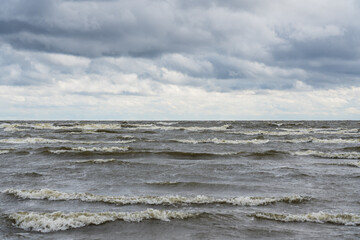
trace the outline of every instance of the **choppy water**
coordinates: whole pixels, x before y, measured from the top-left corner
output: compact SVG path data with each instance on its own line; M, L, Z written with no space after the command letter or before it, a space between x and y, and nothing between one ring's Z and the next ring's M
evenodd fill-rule
M39 122L0 122L0 239L267 239L360 239L360 122L354 121L278 121L232 122L228 121L192 122L77 122L73 121Z

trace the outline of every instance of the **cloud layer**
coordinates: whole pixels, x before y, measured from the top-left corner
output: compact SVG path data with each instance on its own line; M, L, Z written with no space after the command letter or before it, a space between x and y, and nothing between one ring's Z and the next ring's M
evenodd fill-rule
M0 103L5 110L0 114L1 118L63 118L126 119L166 118L173 119L257 119L284 118L288 119L311 118L332 119L341 118L358 119L360 115L359 89L360 85L360 20L360 4L356 1L335 1L323 0L315 1L277 0L273 1L217 0L206 1L182 0L93 1L45 0L34 1L22 0L5 0L0 3Z

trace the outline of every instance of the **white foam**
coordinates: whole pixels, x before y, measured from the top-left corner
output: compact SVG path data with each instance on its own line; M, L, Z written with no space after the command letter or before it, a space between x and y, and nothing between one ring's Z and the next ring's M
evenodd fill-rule
M178 123L179 122L157 122L157 124L168 126L174 125Z
M53 139L35 138L11 138L7 139L2 139L1 138L0 143L17 144L29 144L46 143L65 143L70 142L67 140Z
M274 140L274 141L290 143L304 143L311 142L315 143L334 144L356 144L360 143L360 139L344 139L340 138L334 139L321 139L313 137L309 137L305 138L300 138L281 140Z
M329 223L347 225L360 225L360 215L352 214L333 214L322 212L316 212L318 213L296 214L288 214L266 213L258 213L251 215L257 218L287 222L304 222L325 223Z
M151 124L129 124L134 128L129 128L129 130L162 130L167 131L180 130L184 130L197 132L206 131L224 131L226 130L231 126L226 124L226 125L215 127L202 127L192 126L188 127L180 126L176 127L170 126L162 126Z
M9 150L0 150L0 154L5 154L9 153Z
M330 165L333 165L345 166L356 167L360 167L360 161L355 161L357 162L351 162L335 163Z
M329 129L325 130L321 128L298 128L294 129L290 128L291 129L285 128L279 128L278 131L257 130L255 131L244 130L240 131L228 132L226 133L234 134L255 135L271 135L276 136L307 135L312 134L343 135L353 135L360 134L359 129L342 129L344 128Z
M270 141L266 139L264 140L260 139L242 140L230 140L214 138L212 139L202 139L198 140L190 139L172 139L172 141L174 141L182 143L188 143L192 144L205 143L225 144L264 144L269 142Z
M114 159L95 159L91 160L83 160L73 161L76 163L88 163L101 164L110 162L114 162L116 160Z
M257 130L255 131L242 131L226 132L230 134L235 134L252 135L261 135L278 136L297 135L303 135L307 133L299 132L293 132L275 131Z
M311 150L307 150L305 151L301 151L291 152L292 155L305 156L313 156L327 158L346 159L360 159L360 153L356 152L334 152L328 153L317 151Z
M124 146L122 147L93 147L91 148L77 147L69 149L59 150L50 150L51 153L59 154L63 153L74 152L123 152L129 150L129 148L128 146Z
M0 124L0 128L3 128L5 132L6 131L13 131L11 132L18 131L22 131L25 129L19 129L19 127L25 127L29 125L27 124L22 124L18 123L16 124L2 123L4 124Z
M131 197L127 196L106 196L87 193L71 193L61 192L49 189L31 190L24 190L8 189L3 192L24 199L44 199L56 201L61 200L80 200L86 202L101 202L117 204L121 205L136 204L159 205L196 204L226 204L246 206L252 206L265 205L279 202L296 203L309 200L311 198L302 196L276 197L240 197L220 198L210 197L212 196L199 195L192 197L174 195L172 196L135 196Z
M35 138L10 138L8 139L2 139L1 138L0 143L13 144L43 144L64 143L85 144L121 144L134 142L137 141L133 139L129 140L108 141L87 141L69 140L55 139Z
M149 219L168 221L171 219L184 219L198 216L201 213L190 213L179 211L173 211L150 209L144 211L132 212L103 212L99 213L81 212L73 212L69 213L57 212L48 213L28 212L19 212L11 214L8 217L14 222L14 226L28 231L47 232L51 232L65 230L73 228L78 228L94 224L97 225L110 221L121 220L129 222L138 222Z

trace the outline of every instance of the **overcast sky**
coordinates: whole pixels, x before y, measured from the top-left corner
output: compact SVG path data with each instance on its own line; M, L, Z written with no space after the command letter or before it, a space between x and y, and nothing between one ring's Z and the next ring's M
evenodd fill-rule
M0 0L0 119L157 119L161 120L184 119L192 120L221 119L237 120L256 119L360 119L360 1L352 0L135 0L106 1L63 0Z

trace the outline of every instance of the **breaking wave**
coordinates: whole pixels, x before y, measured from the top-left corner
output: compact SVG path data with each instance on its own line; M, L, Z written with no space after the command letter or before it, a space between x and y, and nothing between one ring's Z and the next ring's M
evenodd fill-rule
M263 135L278 136L305 135L315 134L336 135L353 135L360 134L359 129L346 129L338 128L325 130L321 128L302 128L292 129L284 128L280 128L280 129L276 131L260 130L252 131L244 130L242 131L226 132L232 134L254 135Z
M284 222L305 222L324 223L328 223L346 225L360 225L360 215L352 214L333 214L322 212L302 214L287 214L267 213L263 213L259 212L261 213L256 213L249 216L255 217L261 219L272 220Z
M98 144L102 143L117 144L121 144L134 142L137 141L133 139L129 140L108 141L81 141L67 140L55 139L35 138L10 138L8 139L2 139L1 138L0 143L15 144L44 144L61 143L65 143L84 144Z
M179 123L177 122L157 122L157 124L169 126L174 125Z
M121 152L128 151L130 147L126 146L122 146L124 147L94 147L90 148L78 147L66 149L54 150L49 150L49 152L56 154L68 153L77 152L107 152L111 153L116 152Z
M188 126L190 127L180 126L176 127L172 126L167 126L161 125L161 126L153 124L130 124L126 126L130 129L137 130L162 130L166 131L183 130L191 131L195 132L212 131L225 131L231 128L231 125L226 124L226 125L214 127L206 127Z
M224 131L231 128L231 126L227 124L222 126L210 127L206 127L188 126L190 127L180 126L176 127L172 126L176 122L159 122L157 126L156 124L130 123L126 124L122 123L87 123L65 124L63 125L51 123L31 123L33 124L25 123L15 123L11 124L7 123L0 124L0 128L4 128L4 131L20 131L32 129L36 129L41 130L45 129L56 130L64 130L68 131L81 130L92 132L104 130L119 130L123 129L134 130L166 130L164 131L173 130L201 131Z
M360 139L341 139L343 138L335 139L322 139L311 137L307 137L309 138L301 138L282 140L274 140L276 141L290 143L304 143L311 142L315 143L334 144L356 144L360 143Z
M0 150L0 154L6 154L10 152L9 150Z
M113 162L117 161L114 159L95 159L91 160L78 160L73 162L76 163L83 163L87 164L85 163L92 164L100 164Z
M168 221L171 219L185 219L199 216L202 213L194 213L179 211L158 210L154 209L148 209L144 211L132 212L103 212L99 213L81 212L64 213L62 212L42 213L34 212L19 212L7 215L16 227L29 231L46 232L52 232L82 227L90 225L98 225L110 221L121 220L129 222L139 222L143 220L157 220Z
M225 204L247 206L256 206L272 204L277 202L294 203L299 203L310 200L310 197L304 196L272 197L241 197L219 198L201 195L198 195L194 197L188 197L175 195L173 196L136 196L132 197L126 196L106 196L87 193L69 193L57 191L49 189L31 190L24 190L8 189L3 192L23 199L44 200L60 201L63 200L78 200L86 202L101 202L122 205L136 204L157 205L177 205L200 204Z
M343 138L335 139L321 139L312 137L308 137L306 138L299 138L282 140L274 139L271 140L267 139L258 139L236 140L231 140L214 138L212 139L201 139L197 140L191 139L171 139L171 141L180 142L180 143L199 144L204 143L225 144L265 144L269 142L274 142L295 143L308 143L312 142L313 143L334 144L356 144L360 143L360 139L341 139Z
M71 142L67 140L53 139L35 138L10 138L8 139L2 139L1 138L0 143L17 144L25 144L30 143L28 144L45 143L64 143Z
M174 141L182 143L188 143L192 144L205 143L225 144L264 144L269 142L269 140L265 139L260 139L242 140L230 140L214 138L212 139L204 139L200 140L188 139L172 139L172 141Z
M360 153L356 152L334 152L328 153L317 151L311 150L307 150L305 151L300 151L292 152L291 154L299 156L313 156L325 158L344 159L360 159Z

